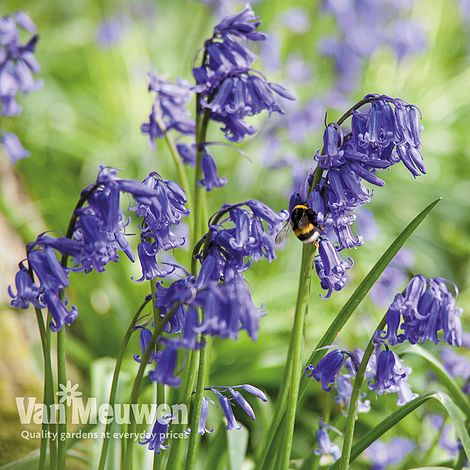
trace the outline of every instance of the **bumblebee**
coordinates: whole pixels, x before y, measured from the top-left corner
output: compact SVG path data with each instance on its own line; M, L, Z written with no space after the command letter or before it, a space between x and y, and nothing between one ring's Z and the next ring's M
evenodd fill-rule
M320 234L318 230L317 217L316 213L305 204L298 204L293 207L290 215L290 219L276 236L275 240L276 244L282 243L287 237L291 228L297 238L305 244L314 244L318 246L318 241L320 237Z

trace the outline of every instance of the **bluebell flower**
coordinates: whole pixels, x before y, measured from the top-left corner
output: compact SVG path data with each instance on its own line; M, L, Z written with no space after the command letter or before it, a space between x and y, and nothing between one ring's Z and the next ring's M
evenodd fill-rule
M241 427L236 420L233 411L231 403L228 397L225 396L216 390L212 389L217 395L223 412L225 416L227 423L226 429L230 431L234 429L240 429Z
M328 125L324 131L322 152L318 151L315 158L321 168L325 170L323 178L309 196L309 205L318 208L320 224L323 231L334 230L340 250L360 246L363 242L362 236L354 234L351 227L356 218L352 211L370 201L372 196L372 191L365 187L364 182L381 187L384 183L377 173L400 161L416 176L426 171L420 151L421 144L420 137L420 112L415 106L396 98L372 94L365 97L366 101L371 103L369 110L355 110L352 115L351 130L347 132L334 123Z
M385 470L391 467L388 466L400 464L405 459L407 455L415 449L415 444L409 439L401 437L395 437L386 443L379 440L375 441L366 451L366 455L371 459L372 463L371 470Z
M229 388L229 392L230 392L232 396L240 407L250 418L254 420L256 419L255 414L251 406L248 402L238 390L231 388Z
M261 202L253 200L249 200L236 204L222 206L219 213L227 214L228 218L221 224L210 223L211 235L211 245L218 247L220 254L227 264L231 265L241 271L247 268L246 257L255 262L265 257L269 262L275 258L275 250L274 237L288 217L286 212L277 213ZM235 226L227 229L226 224L230 221Z
M140 262L142 269L142 274L141 278L137 279L137 282L140 282L144 280L151 280L157 278L163 278L167 276L173 272L175 268L168 270L159 265L157 261L156 256L158 250L154 248L149 241L144 240L139 243L137 250Z
M190 114L187 108L188 103L192 100L193 91L189 84L183 80L179 80L175 83L170 82L157 75L152 73L149 77L149 91L154 94L154 101L148 123L144 123L141 127L142 132L149 135L151 145L153 146L156 139L163 138L167 132L173 129L182 135L188 135L193 136L195 132L195 123Z
M31 302L36 308L47 308L51 318L49 326L52 331L57 332L65 325L69 325L78 317L78 311L76 307L67 308L68 301L64 294L64 290L70 283L68 276L70 269L64 267L59 261L55 250L52 246L38 242L27 244L27 256L30 272L23 263L19 263L19 270L15 278L17 293L9 286L8 291L9 295L12 299L11 306L18 308L27 308ZM33 280L35 275L39 282L38 287ZM41 240L44 235L40 235L37 240Z
M243 11L237 14L226 17L220 23L214 27L214 34L223 36L235 36L241 39L255 41L264 40L266 36L262 33L258 32L257 29L261 23L258 17L255 16L253 11L248 5Z
M328 455L332 457L333 461L337 461L341 456L341 450L339 446L331 441L330 436L329 438L328 430L333 430L338 433L338 431L320 420L319 427L316 434L317 441L318 447L313 451L317 455Z
M152 331L144 325L141 325L134 328L135 331L140 331L139 338L139 342L142 355L136 354L133 356L135 361L141 363L141 356L143 356L147 349L147 348L151 341L152 337ZM158 352L154 349L150 353L149 360L149 364L158 360L161 354L160 350Z
M241 388L252 395L258 398L264 402L267 402L267 398L264 392L252 385L248 384L247 384L240 385L240 389Z
M133 208L138 216L143 218L142 231L143 238L153 238L156 249L166 251L183 245L185 240L177 236L171 231L172 227L179 224L183 216L189 215L189 210L185 207L187 200L184 190L177 184L170 180L164 180L156 173L152 173L144 180L143 184L156 195L153 197L146 197L134 196L137 205Z
M346 352L338 349L334 349L327 354L320 360L316 366L311 364L305 369L304 374L308 377L314 377L322 386L323 390L330 391L343 364L346 357Z
M150 371L149 378L153 381L173 387L178 387L181 383L181 378L176 376L175 377L175 372L177 361L178 349L174 347L174 346L170 340L161 354L158 358L154 369Z
M211 191L212 189L225 186L227 183L227 178L219 177L216 163L213 157L205 150L202 157L201 166L203 174L203 179L198 181L198 185L205 187L207 191Z
M328 239L322 237L319 242L319 255L315 257L315 268L320 281L321 287L327 291L325 298L329 298L334 290L337 291L341 290L345 285L347 280L346 273L353 265L352 259L349 257L349 262L342 260L338 252Z
M176 148L183 162L184 163L191 166L195 166L196 160L196 148L194 143L190 144L180 142L176 144Z
M188 305L192 304L196 300L197 292L195 282L193 276L188 276L184 278L175 280L168 287L164 287L161 282L157 282L156 290L155 303L161 314L162 318L178 303L182 303ZM180 305L169 321L166 327L166 331L169 333L174 333L181 332L184 323L185 313L185 305Z
M209 401L204 395L202 398L202 402L200 418L198 426L198 434L203 435L206 433L211 433L213 432L213 428L209 429L207 429L206 424L208 416L209 410Z
M120 209L120 192L126 192L133 196L136 202L137 215L143 217L146 223L150 221L154 222L151 216L156 213L160 215L164 212L164 220L168 222L166 227L152 225L153 232L147 223L145 230L149 233L148 238L153 238L166 248L170 242L169 224L178 222L185 204L181 202L182 196L178 186L168 181L164 183L168 191L162 195L162 189L152 182L154 178L152 174L142 183L137 181L118 178L116 169L101 167L94 185L86 188L84 192L92 191L87 200L89 205L80 208L76 212L77 221L73 237L82 243L83 247L79 266L73 269L88 272L95 270L99 272L104 271L104 267L110 262L116 262L119 258L118 253L121 249L130 260L134 262L134 256L129 244L124 235L125 228L128 223ZM159 232L160 238L155 238Z
M34 57L34 52L38 38L36 34L36 27L27 14L23 12L18 12L12 15L0 17L0 105L0 115L9 116L17 114L22 110L16 102L16 95L20 92L25 94L35 90L40 86L40 82L34 82L33 73L37 73L40 67ZM21 43L20 30L24 30L30 37L26 43Z
M5 151L8 156L13 163L15 163L19 160L26 158L30 156L30 152L25 149L22 144L18 137L14 134L9 132L3 132L1 141Z
M401 325L401 310L400 306L401 302L401 297L399 293L397 295L392 303L386 313L386 323L387 329L385 333L379 337L390 345L395 345L403 341L405 337L401 334L398 334L398 330Z
M85 272L90 272L94 270L98 272L103 272L106 265L111 262L117 262L119 258L118 253L121 246L119 243L120 238L117 237L117 232L106 232L102 224L103 220L99 218L92 207L88 206L77 211L78 219L74 233L74 238L83 244L83 248L80 266L74 268L74 270L82 270ZM127 250L127 245L123 245L127 252L128 257L133 260L133 253Z
M252 339L256 339L259 327L259 320L264 312L254 305L247 283L236 271L231 270L224 280L223 284L219 285L213 281L207 285L207 289L199 293L196 298L198 303L203 307L204 312L202 324L198 329L199 333L226 338L238 338L240 329L245 329Z
M52 290L45 290L41 295L41 300L47 308L52 319L49 326L52 332L56 332L62 329L63 325L69 325L75 321L78 315L78 309L73 305L69 311L66 306L67 300L61 300L59 296Z
M351 382L351 377L355 374L346 374L338 373L335 384L335 392L336 390L335 401L337 404L341 406L343 412L349 409L350 400L352 392L353 386ZM364 396L361 396L358 401L357 412L360 413L368 413L371 408L369 400L363 400Z
M169 446L166 444L169 425L171 418L166 418L162 417L162 418L156 420L151 432L146 435L145 439L139 440L139 444L147 446L149 450L153 451L157 454L160 454L161 450L166 450Z
M47 247L43 250L33 250L28 255L28 260L32 270L39 280L39 287L41 291L52 291L56 293L65 288L69 285L68 275L70 270L63 267L57 258L55 250L51 247Z
M34 284L30 274L24 264L20 262L19 269L15 276L15 285L17 292L15 295L11 286L8 287L8 295L12 298L11 305L16 308L27 309L31 303L38 308L42 308L45 306L40 303L38 298L39 294L39 287Z
M377 394L382 394L391 389L395 392L397 386L407 377L408 373L394 352L393 352L387 347L378 354L376 366L376 374L374 383L370 382L369 385L370 389L375 390Z

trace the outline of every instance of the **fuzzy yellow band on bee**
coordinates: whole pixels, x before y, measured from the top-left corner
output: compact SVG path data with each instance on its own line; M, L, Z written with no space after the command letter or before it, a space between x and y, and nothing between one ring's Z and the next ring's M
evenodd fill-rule
M315 228L313 224L310 223L306 225L305 226L294 229L294 232L296 236L302 235L307 233L312 232L316 229Z

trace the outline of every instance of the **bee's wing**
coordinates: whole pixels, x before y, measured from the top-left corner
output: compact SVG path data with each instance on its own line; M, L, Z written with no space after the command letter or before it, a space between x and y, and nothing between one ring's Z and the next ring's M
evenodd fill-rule
M290 223L291 222L287 221L280 231L277 234L275 238L275 243L279 245L280 244L284 241L285 241L290 232Z

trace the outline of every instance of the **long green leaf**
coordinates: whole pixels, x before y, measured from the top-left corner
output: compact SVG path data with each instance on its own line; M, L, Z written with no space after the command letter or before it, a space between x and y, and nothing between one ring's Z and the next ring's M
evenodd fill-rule
M312 353L307 363L317 363L327 351L318 349L334 342L337 335L352 315L374 284L408 239L442 198L438 198L430 204L410 222L407 226L392 243L354 292L338 314ZM260 459L257 466L257 470L263 470L267 468L265 464L268 455L275 453L273 443L285 414L287 407L287 399L278 403L275 416L268 432ZM299 395L299 402L301 402L305 395L308 387L311 380L304 376L301 380Z
M470 438L466 428L464 419L460 410L448 395L442 392L431 392L420 396L401 407L360 438L353 447L351 452L350 463L354 461L358 456L374 442L403 419L419 407L431 399L438 401L444 408L453 423L456 433L462 444L465 453L468 459L470 455ZM339 466L338 461L330 467L330 470L337 470Z
M446 388L450 396L456 404L460 407L470 421L470 403L457 384L449 375L439 360L426 350L416 344L403 351L403 354L414 354L424 359L427 363L432 371L436 376L441 384Z

